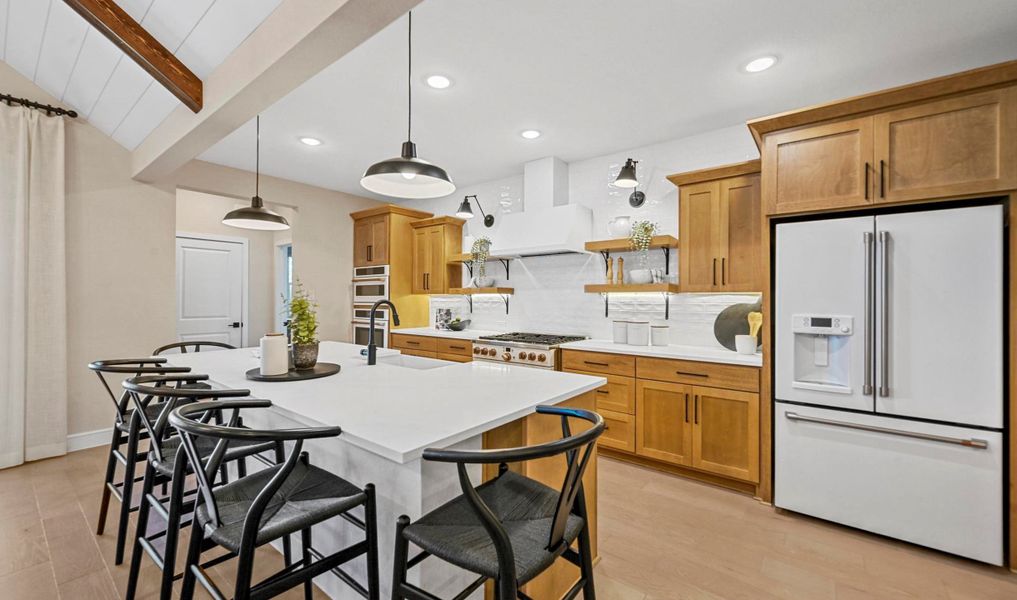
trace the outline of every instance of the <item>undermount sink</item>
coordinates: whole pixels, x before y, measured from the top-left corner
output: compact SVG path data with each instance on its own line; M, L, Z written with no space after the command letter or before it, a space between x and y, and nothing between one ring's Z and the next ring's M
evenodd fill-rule
M449 366L451 362L436 359L399 354L394 356L380 357L377 360L378 364L382 364L420 370L429 370Z

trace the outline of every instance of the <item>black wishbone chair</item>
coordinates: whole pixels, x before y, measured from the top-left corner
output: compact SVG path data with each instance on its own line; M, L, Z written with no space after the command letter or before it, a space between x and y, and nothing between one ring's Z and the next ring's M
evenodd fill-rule
M586 506L582 478L604 424L601 415L587 410L541 406L536 409L537 414L560 415L563 438L536 446L491 450L424 450L423 459L456 464L463 494L412 523L404 514L397 521L392 600L441 600L432 594L407 582L407 571L431 555L481 576L456 596L456 600L465 598L489 580L494 580L496 600L530 599L519 590L521 586L546 570L561 556L580 568L581 578L562 598L570 600L582 592L584 600L596 600ZM556 490L508 469L508 464L550 457L564 455L567 467L561 490ZM500 464L498 477L475 488L466 469L470 464ZM588 421L593 426L577 435L570 434L569 417ZM408 555L411 542L423 550L411 559ZM570 547L578 539L578 552Z
M312 579L329 570L363 597L373 600L379 599L376 509L374 485L368 484L362 488L309 463L308 453L302 452L303 440L336 437L342 433L339 427L262 430L238 428L241 410L271 407L271 401L246 399L196 403L177 408L171 413L170 422L179 432L195 473L202 502L196 507L181 594L183 600L192 598L196 580L216 599L226 597L208 577L204 569L234 557L238 559L233 600L264 599L274 597L302 583L306 600L312 598ZM268 442L276 445L281 453L288 444L290 451L284 462L217 488L214 480L226 452L226 444L231 441ZM253 564L257 547L297 532L301 533L302 559L252 586ZM339 515L366 533L363 540L327 556L312 548L311 527ZM366 554L368 580L366 587L351 576L341 565ZM201 553L218 546L227 549L229 553L201 564ZM199 451L200 440L214 440L216 444L214 452L206 459ZM212 413L232 412L226 426L212 424ZM364 509L363 519L353 515L351 511L361 505Z
M136 477L137 462L144 459L146 451L139 451L139 443L147 437L140 420L131 407L129 394L125 389L117 396L106 377L140 376L146 374L177 374L190 372L190 367L173 367L165 366L167 359L155 357L98 360L89 363L88 368L96 373L115 407L115 417L104 482L104 486L98 518L97 535L103 535L111 496L121 503L118 525L115 554L115 565L123 563L130 512L138 509L132 506L133 485L142 479ZM114 483L117 461L124 466L124 482ZM150 408L153 419L162 408L153 404Z
M182 374L178 375L145 375L125 380L122 385L129 394L150 442L125 599L132 600L136 593L143 549L162 571L160 599L171 599L173 582L176 577L176 551L181 527L190 524L182 518L192 510L194 502L189 502L187 490L188 461L185 452L180 451L181 439L169 423L170 412L182 403L249 396L249 389L212 389L203 383L209 376L201 374ZM237 441L226 450L223 462L236 461L239 476L246 474L246 458L265 452L278 451L274 444ZM165 521L165 529L152 528L149 521L152 511ZM213 452L215 444L206 442L198 444L198 451L207 457ZM160 497L155 494L156 485L164 489L169 484L169 497ZM163 550L159 550L154 542L163 537ZM149 406L159 406L159 412L153 417ZM226 469L223 463L220 470L225 481ZM276 464L264 458L265 464ZM276 454L276 460L281 460L281 455Z
M226 343L214 341L181 341L161 346L154 351L153 355L157 356L165 354L172 350L177 350L181 353L189 353L189 348L194 352L201 352L202 348L236 349L236 347Z

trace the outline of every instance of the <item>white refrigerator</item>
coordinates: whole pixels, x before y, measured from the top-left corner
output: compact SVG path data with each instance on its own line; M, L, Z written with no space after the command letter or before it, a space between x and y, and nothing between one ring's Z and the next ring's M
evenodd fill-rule
M968 207L783 223L776 226L774 313L775 343L774 368L774 500L776 506L1001 566L1004 556L1004 405L1005 387L1004 218L1001 204Z

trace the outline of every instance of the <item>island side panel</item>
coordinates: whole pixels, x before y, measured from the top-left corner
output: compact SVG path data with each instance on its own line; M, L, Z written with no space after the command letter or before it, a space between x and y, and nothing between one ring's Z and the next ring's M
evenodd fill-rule
M484 448L488 449L532 445L559 439L561 435L560 419L551 416L533 414L484 433ZM559 559L552 568L524 586L523 591L531 598L553 600L561 598L579 578L579 569L563 559ZM560 489L564 478L566 466L564 456L510 464L509 468L541 482L555 489ZM597 452L595 449L583 479L590 524L590 534L594 560L598 557L597 524L598 505L597 484ZM559 406L591 410L595 409L595 392L588 392L563 402ZM485 481L497 475L497 465L487 465L484 472ZM589 427L582 422L572 419L573 432L581 432ZM492 588L489 582L486 598L493 598Z

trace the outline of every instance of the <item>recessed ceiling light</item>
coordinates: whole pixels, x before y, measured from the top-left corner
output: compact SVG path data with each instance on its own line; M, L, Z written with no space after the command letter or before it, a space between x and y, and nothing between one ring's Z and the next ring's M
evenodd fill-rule
M520 134L523 138L531 140L541 137L541 133L539 130L529 129L521 132Z
M429 87L436 89L445 89L451 86L451 81L448 77L441 75L429 75L425 81Z
M306 145L311 146L318 146L322 144L322 140L312 137L299 137L299 141Z
M744 67L744 71L751 73L757 73L768 69L775 65L777 61L776 56L764 56L755 59L747 63Z

